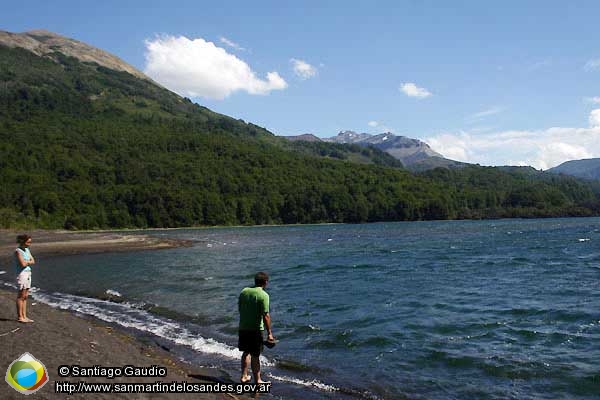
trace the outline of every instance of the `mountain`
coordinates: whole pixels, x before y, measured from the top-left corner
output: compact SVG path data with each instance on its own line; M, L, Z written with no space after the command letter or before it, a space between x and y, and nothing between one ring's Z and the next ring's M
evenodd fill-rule
M278 137L280 146L284 149L297 152L303 154L341 160L359 164L372 164L397 168L403 168L403 163L385 151L372 147L367 147L356 144L350 144L330 142L326 142L311 134L303 134L294 136L282 136Z
M574 160L563 163L556 167L549 169L548 172L559 174L563 174L577 177L587 179L600 180L600 158L595 158L591 159Z
M298 141L317 142L321 142L322 140L316 136L311 134L301 134L303 135L288 136L282 137L284 138L291 141Z
M82 62L88 62L95 63L110 69L127 72L139 78L150 80L146 75L117 57L107 52L79 41L65 37L49 31L43 30L34 30L22 33L12 33L0 30L0 44L5 46L14 48L16 47L26 49L39 56L45 56L52 57L52 54L59 52L65 55L76 58Z
M348 143L374 147L384 151L401 161L404 166L414 171L422 171L439 167L443 167L447 168L464 166L466 164L447 159L440 154L431 149L429 145L419 140L401 136L397 136L389 132L381 134L375 135L364 133L357 133L353 131L342 131L336 136L324 139L326 142L344 143Z
M327 141L339 143L359 143L363 142L372 137L372 135L365 133L357 133L353 131L348 130L346 131L340 131L337 136L329 138L324 139L324 141Z
M101 59L82 61L99 54L91 45L87 54L83 43L77 56L68 55L70 46L40 50L44 40L25 34L5 34L0 53L0 228L65 228L69 229L182 227L189 226L391 221L445 219L600 215L599 191L590 183L570 177L547 174L534 175L475 166L453 169L436 169L414 174L402 168L400 161L380 149L360 145L285 140L257 125L214 112L174 93L147 79L123 70L123 65L112 68ZM55 34L47 33L41 36L57 39ZM73 43L77 40L62 38L62 42Z

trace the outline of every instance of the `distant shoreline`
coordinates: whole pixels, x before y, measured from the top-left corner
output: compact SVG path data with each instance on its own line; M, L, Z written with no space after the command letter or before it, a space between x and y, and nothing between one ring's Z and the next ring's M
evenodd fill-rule
M32 254L37 255L52 256L74 254L91 254L111 252L154 250L194 246L195 241L177 238L159 237L142 233L149 231L166 231L224 229L240 229L286 227L298 227L344 225L348 223L326 223L298 224L240 225L197 226L166 228L124 228L74 231L53 229L0 229L0 262L7 262L6 258L12 256L13 251L16 247L16 236L25 232L33 237ZM525 218L521 217L509 218L481 219L460 219L413 221L389 221L369 222L358 224L444 222L487 221L542 219L547 220L573 218L600 218L599 216L581 216L577 217L545 217Z
M52 256L82 254L93 254L111 252L123 252L149 250L155 250L193 246L195 242L191 240L159 237L142 233L149 231L166 231L217 229L266 228L278 227L339 225L341 223L319 223L317 224L291 224L220 226L199 226L168 228L133 228L102 230L84 230L80 231L33 229L0 229L0 262L12 264L10 259L16 246L16 236L25 233L31 235L33 240L31 248L34 255Z
M417 223L440 222L466 222L516 220L525 220L538 219L542 220L561 219L579 219L600 218L600 215L563 215L559 216L510 216L479 218L427 219L407 220L352 222L331 222L297 223L286 224L282 223L272 224L240 225L206 225L175 227L119 228L111 228L76 230L29 228L18 229L12 228L0 228L0 248L8 243L15 243L16 235L26 233L34 237L38 234L49 242L57 242L53 238L65 238L70 241L82 240L84 236L91 236L101 244L110 235L114 237L127 237L129 232L137 237L145 236L152 240L144 245L134 246L133 250L147 250L174 247L185 247L193 245L194 241L168 238L158 238L140 233L150 231L164 232L186 230L235 229L269 228L278 227L297 227L347 225L364 225L394 223ZM114 250L106 251L128 251L132 250L127 244L121 244ZM89 248L85 251L74 251L70 254L94 251L94 248Z
M0 233L0 261L11 264L10 258L16 246L16 236L21 233L26 233L32 236L32 252L35 256L42 255L47 256L77 254L90 254L110 252L165 249L192 246L194 242L189 240L166 238L162 238L141 233L137 234L117 231L94 231L76 232L60 230L22 230L22 231L2 229Z

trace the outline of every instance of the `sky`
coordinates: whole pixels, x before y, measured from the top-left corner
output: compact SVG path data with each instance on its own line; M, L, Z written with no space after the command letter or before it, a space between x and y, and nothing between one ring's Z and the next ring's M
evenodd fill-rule
M91 44L117 56L175 92L213 110L266 128L278 136L310 133L322 138L347 130L377 134L385 132L420 139L447 158L484 165L528 165L544 170L569 160L600 157L600 2L596 1L355 1L227 1L112 1L0 1L0 30L19 32L42 28Z

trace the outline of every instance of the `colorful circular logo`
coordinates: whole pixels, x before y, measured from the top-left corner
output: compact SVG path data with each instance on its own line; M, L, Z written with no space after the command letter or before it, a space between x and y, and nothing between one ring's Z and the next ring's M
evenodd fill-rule
M35 392L45 385L49 379L44 365L29 353L24 353L21 357L13 362L9 367L6 374L6 382L17 391L24 394L30 394Z

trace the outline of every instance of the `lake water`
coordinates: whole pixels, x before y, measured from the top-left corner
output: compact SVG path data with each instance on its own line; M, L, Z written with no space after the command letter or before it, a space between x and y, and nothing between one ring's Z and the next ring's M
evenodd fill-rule
M600 218L569 219L424 222L149 231L145 234L190 239L196 242L193 247L167 250L49 258L39 261L33 278L38 300L125 326L172 349L174 353L198 365L220 367L238 379L240 354L237 350L237 296L242 288L252 284L254 273L262 269L270 274L271 315L278 347L265 350L265 377L275 383L273 398L458 399L598 399L600 392ZM103 300L108 294L124 302L116 303ZM0 276L8 281L11 272Z

